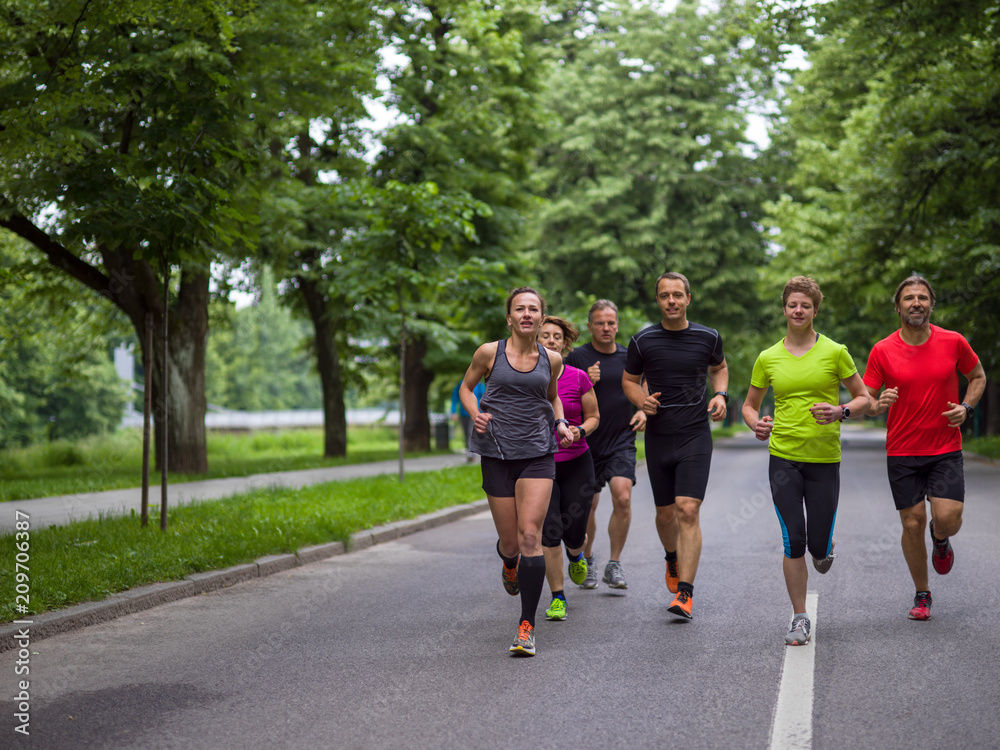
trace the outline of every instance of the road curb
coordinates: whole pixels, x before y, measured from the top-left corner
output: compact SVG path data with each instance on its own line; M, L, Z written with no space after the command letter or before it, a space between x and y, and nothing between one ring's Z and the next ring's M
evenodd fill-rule
M343 554L356 551L465 518L488 508L488 501L483 499L472 503L447 508L410 519L396 522L358 532L352 535L347 544L334 542L302 548L295 553L265 556L253 562L215 571L191 574L182 580L150 584L115 594L102 601L84 603L0 625L0 652L25 647L23 642L25 629L31 642L79 629L181 599L224 588Z

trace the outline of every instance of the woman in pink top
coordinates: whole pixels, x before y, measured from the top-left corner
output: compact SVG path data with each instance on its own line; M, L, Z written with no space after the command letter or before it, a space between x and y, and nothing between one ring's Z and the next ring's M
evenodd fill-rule
M565 364L558 376L558 394L575 440L567 447L561 447L555 455L556 475L542 533L542 543L546 564L546 576L553 598L546 614L547 620L565 620L567 613L560 549L565 543L571 580L578 585L583 583L587 573L587 564L582 552L586 539L586 527L595 490L595 481L593 461L585 437L598 428L599 410L592 383L587 373ZM537 339L546 349L565 355L578 337L578 331L572 323L556 316L545 316Z

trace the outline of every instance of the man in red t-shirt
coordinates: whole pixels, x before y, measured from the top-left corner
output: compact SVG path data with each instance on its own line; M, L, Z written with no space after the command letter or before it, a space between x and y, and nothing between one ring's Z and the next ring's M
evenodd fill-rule
M937 574L949 573L955 557L949 540L961 527L965 488L961 428L982 396L986 381L984 369L965 338L961 334L929 324L936 295L926 277L912 276L900 283L895 294L895 308L900 317L900 329L874 345L863 379L873 400L866 413L874 417L887 411L887 467L893 498L902 520L902 550L917 591L909 619L929 620L932 601L928 584L925 498L931 505L932 562ZM969 380L965 400L959 403L959 372Z

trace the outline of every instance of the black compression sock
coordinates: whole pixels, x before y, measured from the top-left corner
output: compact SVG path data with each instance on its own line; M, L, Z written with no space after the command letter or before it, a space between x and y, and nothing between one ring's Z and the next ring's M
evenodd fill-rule
M678 582L678 594L682 591L687 591L689 596L693 597L693 584L683 581Z
M677 551L670 552L665 550L665 557L666 561L671 562L677 562Z
M527 620L531 625L535 626L535 615L545 581L545 559L543 555L528 557L522 555L518 567L518 579L522 609L519 622Z
M500 550L499 543L499 539L497 542L497 552L503 561L504 566L509 569L515 568L518 564L519 554L512 557L508 557L504 556Z

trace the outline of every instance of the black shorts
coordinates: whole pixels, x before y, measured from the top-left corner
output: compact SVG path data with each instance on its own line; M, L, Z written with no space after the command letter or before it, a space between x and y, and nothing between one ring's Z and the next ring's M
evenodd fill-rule
M607 456L598 456L595 452L593 456L595 483L595 495L614 477L623 477L629 479L634 487L636 480L635 470L636 466L635 449L631 447L621 449Z
M481 468L483 480L482 487L487 495L495 497L514 497L516 482L520 479L537 478L555 480L555 468L554 453L532 458L506 460L483 456L481 460Z
M713 446L710 430L704 430L696 433L679 435L667 435L648 433L645 438L646 446L645 458L656 507L673 505L677 496L690 497L703 500L709 476Z
M807 548L815 559L825 559L833 550L833 531L838 506L840 481L839 475L840 463L817 463L793 461L772 455L769 461L769 481L775 510L782 530L784 554L788 558L797 559L803 557Z
M555 463L556 473L549 505L542 531L542 544L546 547L557 547L564 541L569 548L583 547L586 538L586 527L589 517L594 494L594 473L591 452L588 451L573 459Z
M964 472L964 463L962 450L933 456L887 456L887 472L896 510L903 510L921 502L928 497L948 499L964 502L965 489Z

